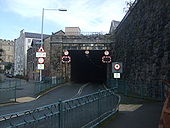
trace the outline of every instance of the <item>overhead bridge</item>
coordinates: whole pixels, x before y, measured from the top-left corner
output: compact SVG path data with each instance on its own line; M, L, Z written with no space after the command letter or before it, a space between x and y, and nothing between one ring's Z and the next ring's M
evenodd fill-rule
M107 56L103 53L108 50L110 59L112 55L111 50L112 52L111 45L110 36L106 34L105 35L94 33L96 34L84 35L83 34L77 35L53 35L51 39L50 45L51 53L51 67L55 70L51 70L51 75L54 76L59 77L63 77L66 81L83 82L81 83L87 82L102 83L107 81L111 75L111 63L103 63L102 60L103 56ZM71 59L67 61L69 62L68 63L63 60L63 62L62 63L61 58L63 58L66 57L66 59Z

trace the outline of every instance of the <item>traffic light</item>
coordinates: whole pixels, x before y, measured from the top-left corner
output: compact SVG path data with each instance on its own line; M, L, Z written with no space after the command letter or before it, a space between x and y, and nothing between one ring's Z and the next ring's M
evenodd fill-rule
M65 63L70 63L71 61L71 57L69 56L63 56L62 58L62 62Z
M111 63L112 59L111 61L111 56L103 56L102 58L102 62L105 63Z

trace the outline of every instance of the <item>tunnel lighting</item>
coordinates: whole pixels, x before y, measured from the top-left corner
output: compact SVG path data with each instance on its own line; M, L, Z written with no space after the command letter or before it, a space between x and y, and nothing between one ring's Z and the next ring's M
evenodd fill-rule
M109 51L106 50L104 53L104 55L109 55Z
M86 49L85 54L88 55L89 53L88 49L87 51Z

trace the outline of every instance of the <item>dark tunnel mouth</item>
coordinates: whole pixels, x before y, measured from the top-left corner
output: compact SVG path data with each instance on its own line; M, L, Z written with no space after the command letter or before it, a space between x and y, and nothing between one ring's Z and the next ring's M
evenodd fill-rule
M81 83L88 83L86 82L95 83L103 83L107 81L107 64L102 63L102 56L104 55L104 51L102 50L89 50L89 54L88 55L86 54L85 53L86 50L71 50L69 51L71 58L71 80L72 82Z

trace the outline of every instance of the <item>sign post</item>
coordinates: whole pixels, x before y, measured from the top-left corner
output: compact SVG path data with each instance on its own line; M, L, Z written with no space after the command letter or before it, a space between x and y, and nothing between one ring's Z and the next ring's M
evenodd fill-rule
M118 80L120 77L120 73L122 73L123 72L122 67L122 63L120 62L113 62L112 65L112 70L113 76L116 80L116 86L118 89Z
M37 52L36 53L36 57L38 57L38 62L37 69L41 71L39 71L40 75L40 81L42 81L42 70L44 70L44 57L46 57L46 52L44 50L42 46L41 46Z

